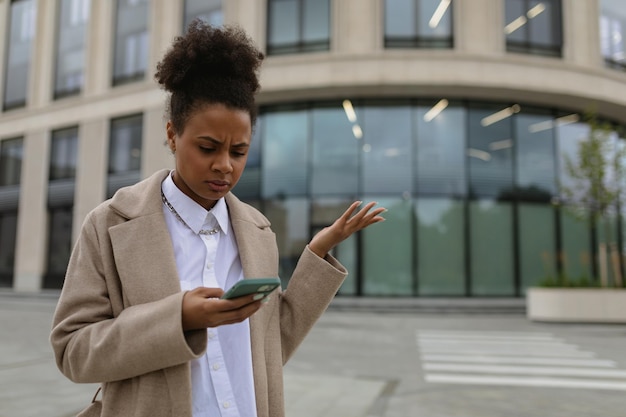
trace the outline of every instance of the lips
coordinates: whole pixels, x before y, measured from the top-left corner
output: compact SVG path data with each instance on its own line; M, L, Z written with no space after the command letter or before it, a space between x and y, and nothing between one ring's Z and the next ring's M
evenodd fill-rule
M221 180L210 180L212 181L207 181L207 183L211 189L212 190L218 192L227 191L230 185L231 184L227 181Z

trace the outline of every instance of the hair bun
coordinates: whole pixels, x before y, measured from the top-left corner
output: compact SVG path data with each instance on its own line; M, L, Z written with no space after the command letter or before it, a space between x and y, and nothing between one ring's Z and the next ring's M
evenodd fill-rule
M183 92L192 91L198 88L208 79L215 81L244 82L255 93L259 88L257 73L264 56L254 45L252 41L243 30L235 26L213 27L196 18L190 25L185 35L176 38L172 46L158 65L155 77L158 83L166 90L173 93L178 91Z

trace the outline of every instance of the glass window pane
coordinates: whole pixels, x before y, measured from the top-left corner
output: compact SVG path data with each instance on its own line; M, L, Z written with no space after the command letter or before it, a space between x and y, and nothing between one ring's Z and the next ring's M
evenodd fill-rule
M127 171L139 171L141 166L142 142L142 116L133 116L114 120L111 122L111 134L109 154L109 174L129 172Z
M275 233L277 238L277 244L280 256L279 269L279 273L284 289L288 286L289 280L304 249L310 240L309 217L309 200L305 198L290 198L282 200L274 200L267 202L263 211L272 224L272 229Z
M352 131L352 125L341 107L337 106L333 108L315 108L312 113L312 157L311 190L313 195L330 195L335 194L358 195L358 174L360 141L356 139Z
M363 267L363 295L414 295L413 268L414 249L412 243L412 226L413 210L410 200L396 200L370 197L363 201L378 201L380 205L386 207L389 211L385 213L386 221L381 225L373 225L362 232L362 258L361 263Z
M357 251L357 235L353 234L347 239L331 250L331 254L343 264L349 272L340 289L338 294L347 295L357 295L358 260ZM311 215L311 227L314 234L332 223L343 214L353 201L340 198L326 198L322 199L316 199L312 202Z
M295 44L299 43L300 33L300 26L299 21L300 9L300 2L297 0L268 0L269 10L268 22L269 26L268 37L268 44L272 46Z
M131 81L143 78L148 63L149 43L148 29L149 7L149 2L146 0L118 0L117 5L114 65L113 83L117 84L127 81Z
M511 296L515 295L514 280L513 247L512 208L510 203L501 203L489 200L470 202L470 222L471 288L472 295L484 296L489 295Z
M5 186L20 185L21 169L23 157L23 139L19 138L15 139L4 140L0 142L0 186Z
M72 234L72 207L66 207L50 210L49 217L49 233L47 270L44 279L43 287L47 289L58 289L62 288L63 283L72 248L72 244L71 240Z
M256 199L260 198L261 178L261 148L262 136L260 132L262 131L262 116L257 116L256 125L254 128L245 169L234 191L238 197L245 200Z
M330 5L328 0L304 0L303 9L304 7L303 24L303 42L314 42L325 41L329 39L330 31Z
M602 54L609 66L623 69L626 64L626 44L624 40L626 37L626 6L623 1L615 0L601 0L600 37Z
M447 199L418 199L416 204L417 232L417 272L418 294L423 296L434 295L465 295L465 249L464 202Z
M55 97L66 95L79 92L83 86L84 76L85 56L84 51L86 39L86 30L90 14L91 0L62 0L60 10L56 52L56 72L54 92Z
M519 259L522 295L529 287L538 285L547 278L553 279L557 278L556 266L555 219L554 208L549 205L527 204L518 204L519 236Z
M221 26L223 23L222 0L185 0L184 21L184 28L187 28L194 19L198 18L211 25L216 26Z
M465 162L466 158L465 148L466 138L466 112L464 107L458 106L449 106L435 116L433 110L435 104L428 106L419 106L416 110L417 132L416 170L417 176L417 190L420 195L466 195L467 186Z
M50 159L49 179L52 180L75 178L78 150L78 128L72 128L52 132Z
M511 124L511 115L519 109L514 106L488 108L469 108L469 147L467 151L467 157L470 175L470 194L474 196L486 196L497 197L511 192L513 183L513 144Z
M14 266L17 228L17 214L13 212L0 212L0 287L12 287L13 285Z
M505 26L504 31L507 41L507 50L515 52L529 53L543 55L557 56L561 55L562 37L562 32L560 0L505 0Z
M549 201L551 197L557 194L556 183L556 163L554 139L556 121L550 116L523 114L518 114L516 118L516 172L518 193L524 201Z
M570 280L591 280L593 275L592 270L591 239L589 224L587 219L582 219L574 215L565 207L561 212L561 235L563 275Z
M308 154L307 150L308 124L308 111L286 111L284 112L266 113L264 116L262 150L263 156L262 195L266 198L294 195L307 195L307 172Z
M566 160L568 159L574 162L578 160L578 153L579 143L587 139L590 132L589 125L585 123L573 123L557 127L557 145L559 172L559 182L563 188L571 188L575 187L576 183L567 172L566 165Z
M448 37L452 33L450 5L451 1L441 0L418 0L418 19L419 37Z
M385 0L385 37L414 37L416 34L416 25L415 20L417 14L415 0Z
M401 194L412 192L412 135L411 109L408 105L401 107L392 106L384 107L366 107L363 112L364 117L363 128L362 164L363 178L363 184L362 188L364 193Z
M4 90L3 108L6 109L25 106L27 99L32 43L35 34L36 26L36 4L34 0L10 1L10 20L9 25L6 70Z

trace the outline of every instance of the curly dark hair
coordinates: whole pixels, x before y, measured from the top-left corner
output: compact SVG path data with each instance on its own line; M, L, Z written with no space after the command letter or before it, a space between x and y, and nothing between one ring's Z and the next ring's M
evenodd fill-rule
M222 104L230 108L247 111L250 115L252 126L254 126L257 114L255 96L260 88L257 72L264 57L244 31L236 26L213 27L197 19L192 22L184 35L177 37L169 50L156 67L155 78L162 88L170 93L167 112L174 129L178 134L182 134L187 121L194 111L207 104Z

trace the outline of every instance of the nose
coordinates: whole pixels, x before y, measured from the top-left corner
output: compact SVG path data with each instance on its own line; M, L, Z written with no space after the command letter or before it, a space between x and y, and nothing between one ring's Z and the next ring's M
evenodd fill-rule
M212 170L225 174L232 172L233 168L231 163L230 156L228 152L218 152L213 161L212 166Z

